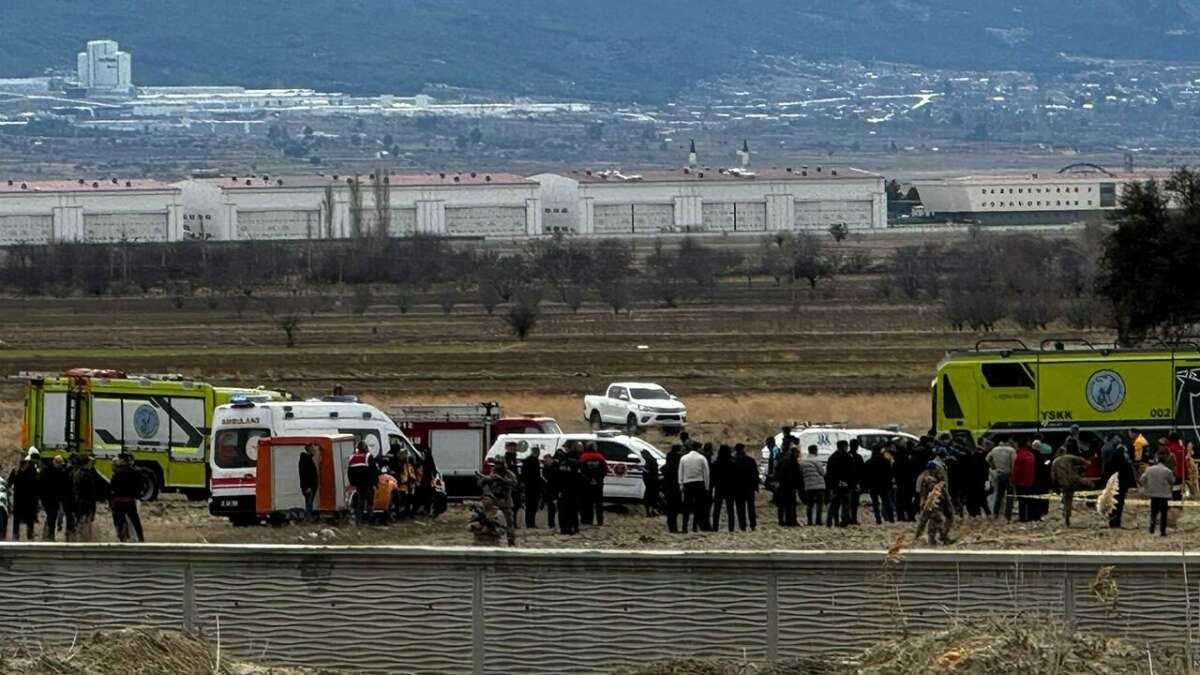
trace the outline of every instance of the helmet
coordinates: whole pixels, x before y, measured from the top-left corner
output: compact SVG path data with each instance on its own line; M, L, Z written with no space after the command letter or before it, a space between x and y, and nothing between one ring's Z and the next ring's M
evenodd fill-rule
M32 460L40 458L40 451L34 446L29 446L25 460Z

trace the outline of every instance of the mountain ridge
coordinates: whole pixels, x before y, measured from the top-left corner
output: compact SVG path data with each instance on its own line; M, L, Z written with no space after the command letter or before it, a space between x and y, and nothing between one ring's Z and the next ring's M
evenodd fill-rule
M435 84L517 96L549 96L618 101L663 101L697 81L738 74L760 55L798 55L816 60L848 58L902 62L929 67L987 70L1052 70L1072 67L1058 53L1104 58L1200 61L1200 0L1013 0L1003 6L957 0L657 0L653 3L626 0L558 2L514 0L485 5L474 0L327 0L235 2L231 0L103 0L96 2L56 0L44 3L10 3L0 11L0 76L39 75L47 66L69 67L87 39L112 38L134 55L134 77L137 84L239 84L255 87L309 87L353 93L414 93Z

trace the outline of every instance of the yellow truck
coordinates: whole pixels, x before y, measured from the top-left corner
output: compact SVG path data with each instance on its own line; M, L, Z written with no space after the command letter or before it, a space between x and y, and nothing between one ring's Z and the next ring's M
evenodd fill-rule
M1082 431L1101 435L1138 428L1155 437L1176 430L1193 439L1200 435L1200 348L1190 344L1162 345L1152 348L1117 348L1093 345L1085 341L1046 341L1034 349L1019 341L981 341L973 349L948 353L939 365L932 385L933 427L939 433L968 434L975 440L989 432L1018 435L1041 433L1053 439L1077 424Z
M260 389L221 387L172 375L130 375L114 370L74 369L61 374L22 373L19 377L26 382L21 438L23 448L38 447L44 460L56 454L86 453L94 456L99 473L111 477L111 463L121 452L131 455L146 484L143 499L155 499L160 491L178 491L195 500L207 498L209 491L207 468L213 410L239 396L261 401L285 399L284 393Z

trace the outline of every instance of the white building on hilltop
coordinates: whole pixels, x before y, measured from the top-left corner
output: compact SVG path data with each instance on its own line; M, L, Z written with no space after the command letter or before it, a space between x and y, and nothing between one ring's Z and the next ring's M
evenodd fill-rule
M91 92L102 94L129 94L133 87L131 71L131 55L127 52L120 51L117 41L107 40L96 40L87 42L86 50L77 54L77 71L80 84Z

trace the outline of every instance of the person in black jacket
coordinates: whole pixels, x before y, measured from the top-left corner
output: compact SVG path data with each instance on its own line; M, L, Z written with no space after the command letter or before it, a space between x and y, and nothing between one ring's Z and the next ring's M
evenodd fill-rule
M744 444L739 443L734 446L734 468L733 491L739 530L747 531L747 516L750 531L754 531L757 525L756 508L756 497L759 487L759 476L758 465L754 458L746 453Z
M319 476L315 458L318 448L314 445L310 444L305 446L298 459L298 469L300 488L305 500L305 515L308 520L313 520L315 516L313 505L319 486Z
M678 533L678 517L682 501L679 483L679 465L683 452L682 445L676 444L669 449L664 465L662 490L668 529L672 533Z
M1108 440L1101 452L1103 483L1105 485L1112 475L1116 474L1118 478L1117 492L1115 496L1115 507L1109 517L1109 528L1120 529L1125 500L1128 491L1134 487L1136 480L1134 468L1126 447L1122 443L1120 437L1114 434Z
M561 535L569 535L579 534L579 507L580 497L585 491L585 481L579 461L580 453L577 447L572 445L563 459L558 462L556 466L554 483L558 496L558 516Z
M73 538L75 522L73 498L73 487L70 474L67 470L62 455L56 455L48 466L43 469L40 478L39 492L46 517L43 529L43 539L47 541L55 541L56 537L58 517L60 512L67 513L67 529L68 539Z
M660 479L658 462L649 450L644 450L640 453L643 460L643 503L647 517L656 517L658 513L660 493Z
M130 537L129 529L131 525L137 542L144 542L145 538L138 512L137 504L144 487L143 476L135 470L131 462L126 457L120 457L113 462L113 473L110 483L110 508L119 540L123 542L129 541Z
M827 527L839 526L844 527L850 524L850 506L849 502L852 489L852 483L855 479L854 474L854 463L846 441L838 441L836 451L827 459L826 472L826 482L828 489L831 494L826 523Z
M565 460L566 452L560 447L553 455L547 454L541 458L542 484L542 499L546 505L547 517L547 523L550 530L556 529L559 493L557 481L557 474L558 464Z
M542 468L540 458L540 448L532 447L527 455L521 462L521 482L524 488L525 525L528 529L536 528L536 515L541 506L541 502L543 498L543 487Z
M734 519L735 511L733 494L736 477L735 472L735 465L731 448L725 444L721 444L718 450L716 459L710 464L710 479L713 495L713 505L711 523L712 527L711 531L720 531L721 514L722 506L725 507L729 531L733 532L735 524Z
M871 449L871 456L864 464L864 478L863 483L870 496L872 510L877 524L882 524L885 520L889 523L895 522L893 487L893 468L891 462L885 457L881 448L877 446Z
M797 516L797 491L800 487L801 481L800 471L794 445L790 442L785 444L784 449L775 468L776 484L775 496L778 524L782 527L794 527L798 525Z
M75 540L89 542L94 540L93 526L97 502L108 501L108 485L95 470L93 458L86 455L81 458L79 466L72 475L73 499L76 525Z
M850 491L846 506L848 510L848 520L844 515L843 518L851 525L858 525L858 514L861 494L865 489L863 483L865 476L865 462L860 452L860 441L856 438L849 440L849 454L851 461L851 468Z
M34 537L34 528L37 521L40 483L38 471L35 462L29 459L25 459L20 462L19 467L10 474L8 482L13 507L12 520L12 531L14 540L19 539L20 526L24 525L26 529L26 539L32 541Z

